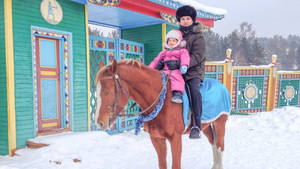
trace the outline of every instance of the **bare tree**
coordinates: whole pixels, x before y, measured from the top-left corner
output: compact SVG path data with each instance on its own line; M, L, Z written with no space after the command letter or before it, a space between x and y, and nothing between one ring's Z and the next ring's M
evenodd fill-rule
M119 31L114 29L110 32L109 31L108 38L119 38Z
M104 37L104 33L99 29L99 31L97 28L93 30L89 27L89 35L98 36Z
M251 42L253 42L255 38L256 34L255 36L255 30L253 30L252 24L250 24L247 22L243 22L240 24L240 28L237 32L238 35L240 39L241 39L245 38Z

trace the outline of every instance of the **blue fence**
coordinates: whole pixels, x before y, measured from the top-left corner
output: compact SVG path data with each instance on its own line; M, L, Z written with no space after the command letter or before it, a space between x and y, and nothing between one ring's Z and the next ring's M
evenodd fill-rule
M100 60L105 64L110 64L114 59L118 61L125 59L134 59L138 60L144 64L144 44L139 43L121 39L113 39L95 36L89 36L90 46L90 74L91 78L90 87L91 96L90 101L91 105L91 130L97 130L97 127L94 122L94 114L96 107L97 99L96 92L95 79L99 66ZM131 116L127 117L118 117L113 126L111 130L107 131L110 134L122 132L126 130L130 130L134 128L136 122L137 116ZM133 114L138 112L138 106L136 106L128 112L122 112L128 114ZM130 107L134 103L131 99L126 107Z

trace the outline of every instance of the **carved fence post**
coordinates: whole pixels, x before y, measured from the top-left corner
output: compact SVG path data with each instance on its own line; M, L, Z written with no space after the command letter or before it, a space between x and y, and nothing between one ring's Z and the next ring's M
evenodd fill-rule
M272 55L272 65L270 69L270 75L268 87L268 96L267 111L270 111L274 109L275 107L275 97L276 93L277 79L277 70L278 68L276 64L277 56L278 55Z
M232 76L233 78L232 73L232 68L231 53L232 50L231 49L227 49L226 54L227 56L225 60L224 78L224 82L225 82L224 84L228 90L232 98Z

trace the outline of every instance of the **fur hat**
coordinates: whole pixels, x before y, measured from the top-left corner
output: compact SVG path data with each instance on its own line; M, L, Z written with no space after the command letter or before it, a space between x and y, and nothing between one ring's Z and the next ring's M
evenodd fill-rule
M188 5L184 5L177 9L176 14L176 18L178 22L180 22L180 18L184 16L190 16L195 24L197 13L195 9L195 8L192 7Z
M167 43L169 38L172 38L177 39L178 42L177 43L173 48L178 47L185 47L186 43L185 41L182 41L182 33L178 30L172 30L168 32L166 36L166 40L163 44L163 47L166 48L170 48Z

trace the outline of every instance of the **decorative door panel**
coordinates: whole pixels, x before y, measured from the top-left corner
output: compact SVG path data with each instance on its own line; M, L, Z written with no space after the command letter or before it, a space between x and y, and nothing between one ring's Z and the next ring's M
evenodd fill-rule
M38 132L43 132L55 129L61 128L61 105L60 72L60 43L59 39L50 38L46 37L36 36L36 53L37 85L38 110Z

